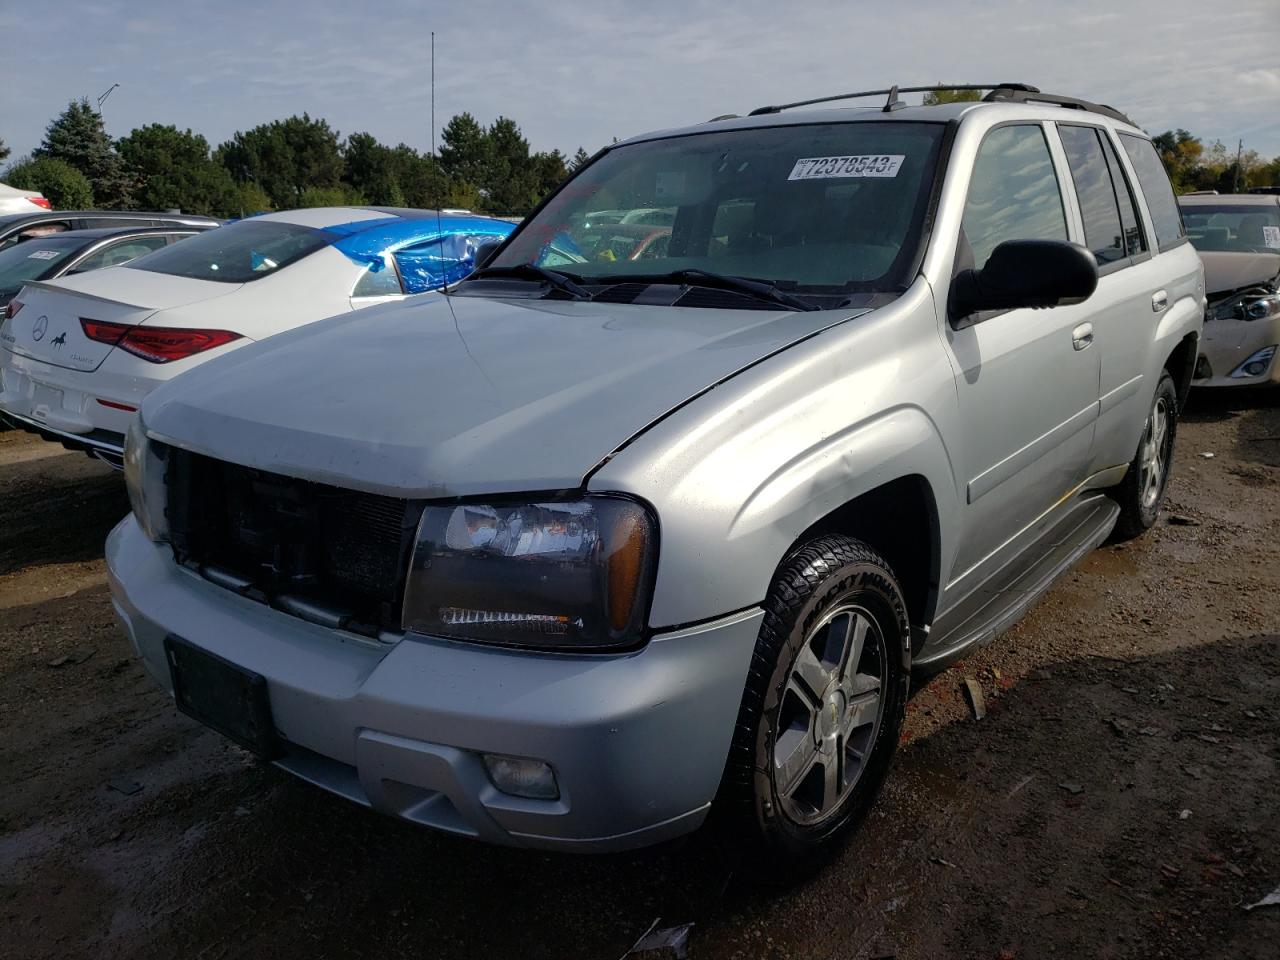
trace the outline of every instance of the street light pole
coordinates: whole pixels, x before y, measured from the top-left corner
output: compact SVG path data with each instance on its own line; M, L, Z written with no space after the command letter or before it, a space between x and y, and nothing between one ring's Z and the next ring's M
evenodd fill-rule
M114 90L121 85L118 83L114 83L102 94L97 99L97 104L98 112L101 113L103 104Z

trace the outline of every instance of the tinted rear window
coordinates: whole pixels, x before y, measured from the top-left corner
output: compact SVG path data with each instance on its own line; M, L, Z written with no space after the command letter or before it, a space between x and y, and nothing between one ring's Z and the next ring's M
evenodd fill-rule
M1120 139L1134 168L1152 218L1158 246L1163 249L1180 240L1185 236L1182 220L1170 181L1153 144L1148 140L1128 134L1120 133Z
M258 279L285 267L333 242L334 236L321 230L276 221L246 220L211 230L164 248L127 264L128 268L217 282L242 283Z

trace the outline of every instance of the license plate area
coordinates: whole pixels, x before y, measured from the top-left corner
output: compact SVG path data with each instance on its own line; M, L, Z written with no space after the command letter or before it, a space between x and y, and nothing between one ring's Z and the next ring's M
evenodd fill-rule
M33 418L43 422L47 421L51 412L63 407L63 391L57 388L51 387L36 381L32 381L31 402L31 413Z
M222 734L264 759L271 760L282 755L281 744L273 723L265 678L171 634L163 640L176 703L181 711Z

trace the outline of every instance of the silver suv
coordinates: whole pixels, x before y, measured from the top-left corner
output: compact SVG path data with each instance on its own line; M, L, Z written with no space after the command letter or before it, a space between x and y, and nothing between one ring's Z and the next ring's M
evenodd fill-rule
M712 815L743 842L777 860L803 860L834 846L872 803L896 748L911 676L935 671L1011 625L1062 572L1110 535L1132 537L1153 524L1166 488L1179 406L1190 381L1205 304L1201 267L1150 139L1116 110L1007 83L976 103L911 108L890 91L882 108L798 110L789 105L636 138L601 151L447 297L375 307L274 337L179 377L147 398L125 454L134 514L111 533L107 548L116 611L150 671L186 712L303 779L388 814L492 842L580 851L638 847L694 830ZM619 234L592 211L640 211ZM638 247L635 223L655 232Z

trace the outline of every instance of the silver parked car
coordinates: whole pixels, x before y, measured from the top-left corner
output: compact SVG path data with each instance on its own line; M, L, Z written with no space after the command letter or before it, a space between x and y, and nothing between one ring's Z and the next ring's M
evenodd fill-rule
M1135 536L1153 524L1166 490L1179 405L1189 386L1205 304L1201 263L1185 237L1172 190L1148 137L1113 109L1006 84L978 103L908 108L890 90L883 110L773 108L617 143L580 171L449 296L375 307L277 336L206 364L151 394L127 442L126 471L135 513L112 532L107 550L115 607L142 659L181 709L311 783L406 820L498 843L581 851L637 847L695 830L715 807L743 845L798 861L832 848L873 802L898 741L911 674L938 669L1012 624L1054 579L1109 535ZM593 210L673 210L664 255L637 261L575 255Z

